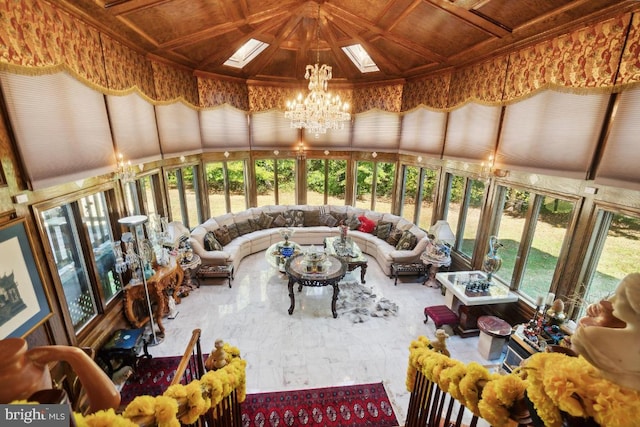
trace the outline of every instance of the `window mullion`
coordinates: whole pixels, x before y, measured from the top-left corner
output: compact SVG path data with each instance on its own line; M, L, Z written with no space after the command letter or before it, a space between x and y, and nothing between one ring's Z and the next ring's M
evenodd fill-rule
M530 193L534 196L533 203L530 203L526 217L521 239L518 251L517 260L515 264L511 286L514 290L519 288L525 273L525 268L531 247L533 241L540 209L544 200L544 197L538 194Z

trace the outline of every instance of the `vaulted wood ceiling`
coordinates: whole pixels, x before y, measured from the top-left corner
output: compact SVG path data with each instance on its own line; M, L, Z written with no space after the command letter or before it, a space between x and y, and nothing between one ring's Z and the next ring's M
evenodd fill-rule
M152 56L163 58L199 71L242 78L286 83L303 79L305 64L316 62L318 47L320 62L333 66L334 81L354 83L415 77L462 65L512 50L628 10L638 10L639 2L632 0L323 0L312 1L297 0L51 0L119 40ZM243 69L235 69L222 64L249 38L269 43L269 47ZM341 48L356 43L361 44L380 68L379 72L363 74L352 64Z

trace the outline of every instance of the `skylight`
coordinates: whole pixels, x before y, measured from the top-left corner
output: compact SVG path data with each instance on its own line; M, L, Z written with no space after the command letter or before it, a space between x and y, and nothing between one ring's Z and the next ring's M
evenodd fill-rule
M347 46L342 48L345 53L359 70L363 73L367 73L379 71L378 67L365 50L360 44L353 44L355 45Z
M254 39L250 39L245 43L223 64L228 66L241 69L254 59L258 55L269 46L269 44Z

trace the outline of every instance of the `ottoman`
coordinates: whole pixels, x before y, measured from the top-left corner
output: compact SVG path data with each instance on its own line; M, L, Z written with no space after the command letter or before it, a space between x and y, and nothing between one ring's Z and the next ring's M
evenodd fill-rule
M423 322L426 324L430 318L434 321L436 328L440 328L444 325L448 325L453 328L457 325L459 320L457 314L455 313L445 305L438 305L434 306L428 306L424 308L425 321Z

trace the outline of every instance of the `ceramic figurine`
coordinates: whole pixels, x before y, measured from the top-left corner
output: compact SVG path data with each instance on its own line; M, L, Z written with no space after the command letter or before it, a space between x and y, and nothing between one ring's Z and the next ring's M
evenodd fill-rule
M226 353L224 350L224 341L220 339L216 339L214 346L215 348L210 354L205 362L205 366L207 370L216 370L221 368L227 365L226 357Z
M450 356L450 352L448 350L446 346L446 340L450 336L442 329L437 329L435 333L437 341L431 342L431 346L433 350L446 356Z

